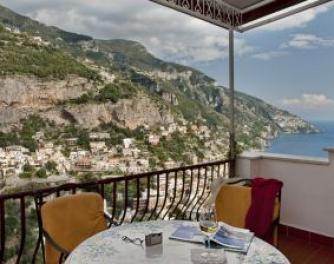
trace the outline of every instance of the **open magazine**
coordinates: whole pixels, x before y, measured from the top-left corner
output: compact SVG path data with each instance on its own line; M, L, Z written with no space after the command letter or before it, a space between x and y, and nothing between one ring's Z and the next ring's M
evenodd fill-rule
M224 223L219 223L218 230L213 234L209 236L204 234L197 226L184 224L178 227L176 230L169 238L188 242L207 244L209 242L210 244L214 243L219 245L226 250L230 251L234 251L246 254L249 248L254 237L254 233L248 231L250 230L233 227Z
M182 225L178 227L174 233L168 238L173 239L184 241L186 242L199 243L204 244L206 239L207 239L207 236L203 233L201 231L197 226L186 224L182 224Z
M217 231L213 236L208 239L211 241L213 241L218 244L223 246L224 248L225 249L231 251L235 251L243 253L247 253L252 241L254 237L254 233L246 229L237 228L230 226L229 225L220 223L219 227Z

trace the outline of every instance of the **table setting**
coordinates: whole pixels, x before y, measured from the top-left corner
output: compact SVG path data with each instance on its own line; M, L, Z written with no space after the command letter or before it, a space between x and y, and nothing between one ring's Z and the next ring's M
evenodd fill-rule
M246 252L232 251L216 243L201 242L201 237L206 238L213 237L213 234L201 231L200 222L170 220L172 221L153 221L133 223L111 228L96 235L86 240L75 249L66 260L66 264L79 264L91 263L102 264L106 263L123 264L129 264L138 263L145 264L158 263L165 264L170 263L184 264L188 263L199 264L268 264L289 264L287 258L273 246L254 236L251 240ZM173 236L177 230L198 230L197 237L198 241L183 241L174 237ZM217 223L217 229L226 225Z

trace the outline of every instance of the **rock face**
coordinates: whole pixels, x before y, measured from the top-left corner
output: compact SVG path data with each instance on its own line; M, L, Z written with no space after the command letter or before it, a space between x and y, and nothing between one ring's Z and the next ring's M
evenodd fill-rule
M110 103L100 104L89 104L77 106L70 106L63 109L81 126L87 128L92 128L96 127L102 123L108 123L113 122L120 126L133 130L141 126L146 126L150 127L160 125L172 123L174 120L173 116L166 110L159 111L159 107L148 98L143 95L140 95L133 99L122 99L115 104Z
M125 127L132 129L134 129L140 126L146 125L150 127L159 124L166 124L173 123L174 119L172 115L168 111L163 109L160 111L159 107L148 98L143 97L138 100L122 100L114 107L113 111L113 115L116 121Z
M14 126L18 125L19 121L27 116L35 113L51 111L58 103L62 101L76 98L88 91L93 89L93 84L84 78L74 76L70 76L64 80L41 80L35 77L23 76L16 75L0 78L0 126L2 130L7 130Z
M45 81L34 77L20 76L11 76L11 77L0 78L0 104L1 108L10 106L19 108L20 107L28 107L42 109L47 108L62 100L66 100L76 98L85 92L92 90L92 83L88 82L87 79L78 77L70 76L64 80L55 80Z
M91 128L96 127L101 123L109 123L113 121L112 112L112 105L108 103L106 104L89 104L83 105L69 106L64 108L64 113L70 117L71 117L73 121L74 121L81 126L85 128Z
M74 122L85 128L92 128L96 127L102 123L107 123L114 122L121 126L132 129L145 125L150 127L155 125L172 123L174 119L171 113L167 109L162 109L147 96L143 93L139 93L134 99L121 99L115 104L110 102L104 103L90 103L78 105L71 105L59 106L60 102L77 98L86 93L94 90L94 85L86 79L75 76L72 76L65 80L51 81L43 81L33 77L12 76L0 79L0 125L2 130L6 131L18 125L20 120L32 114L38 114L47 119L52 120L58 124L65 124L69 122Z
M0 130L6 132L7 132L13 128L19 127L19 121L24 118L34 113L35 112L30 109L21 108L9 107L1 107L0 110Z

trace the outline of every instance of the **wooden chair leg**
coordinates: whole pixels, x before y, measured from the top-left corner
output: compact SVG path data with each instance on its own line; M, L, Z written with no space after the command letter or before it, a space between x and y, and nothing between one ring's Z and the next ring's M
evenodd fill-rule
M273 233L273 244L277 249L279 245L278 246L279 241L278 237L279 235L278 230L278 226L277 224L274 228Z

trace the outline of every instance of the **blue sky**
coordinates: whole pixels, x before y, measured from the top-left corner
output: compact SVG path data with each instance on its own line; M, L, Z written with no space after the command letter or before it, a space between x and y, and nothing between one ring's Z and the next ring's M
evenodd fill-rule
M334 52L334 4L327 5L313 9L259 29L236 35L236 89L258 97L310 120L334 120ZM193 66L203 71L224 85L228 84L228 66L227 54L228 40L226 31L207 23L159 6L146 0L115 0L111 1L99 0L0 0L0 4L8 7L18 12L29 16L49 25L54 25L70 31L87 34L99 38L107 39L118 38L137 40L141 42L153 53L160 58Z
M258 59L254 55L250 56L238 56L236 63L236 86L238 90L255 95L273 104L289 110L310 120L334 120L334 27L334 8L332 7L327 11L322 13L312 20L300 27L290 27L285 29L275 30L263 30L259 29L236 35L243 39L250 45L256 47L263 56ZM205 64L198 63L196 66L206 72L208 72L224 84L228 84L228 66L227 61L216 61L216 62ZM295 45L283 45L290 41L297 38L301 39L305 38L310 40L311 46ZM265 56L266 53L273 54L271 59ZM316 35L317 39L312 40Z

